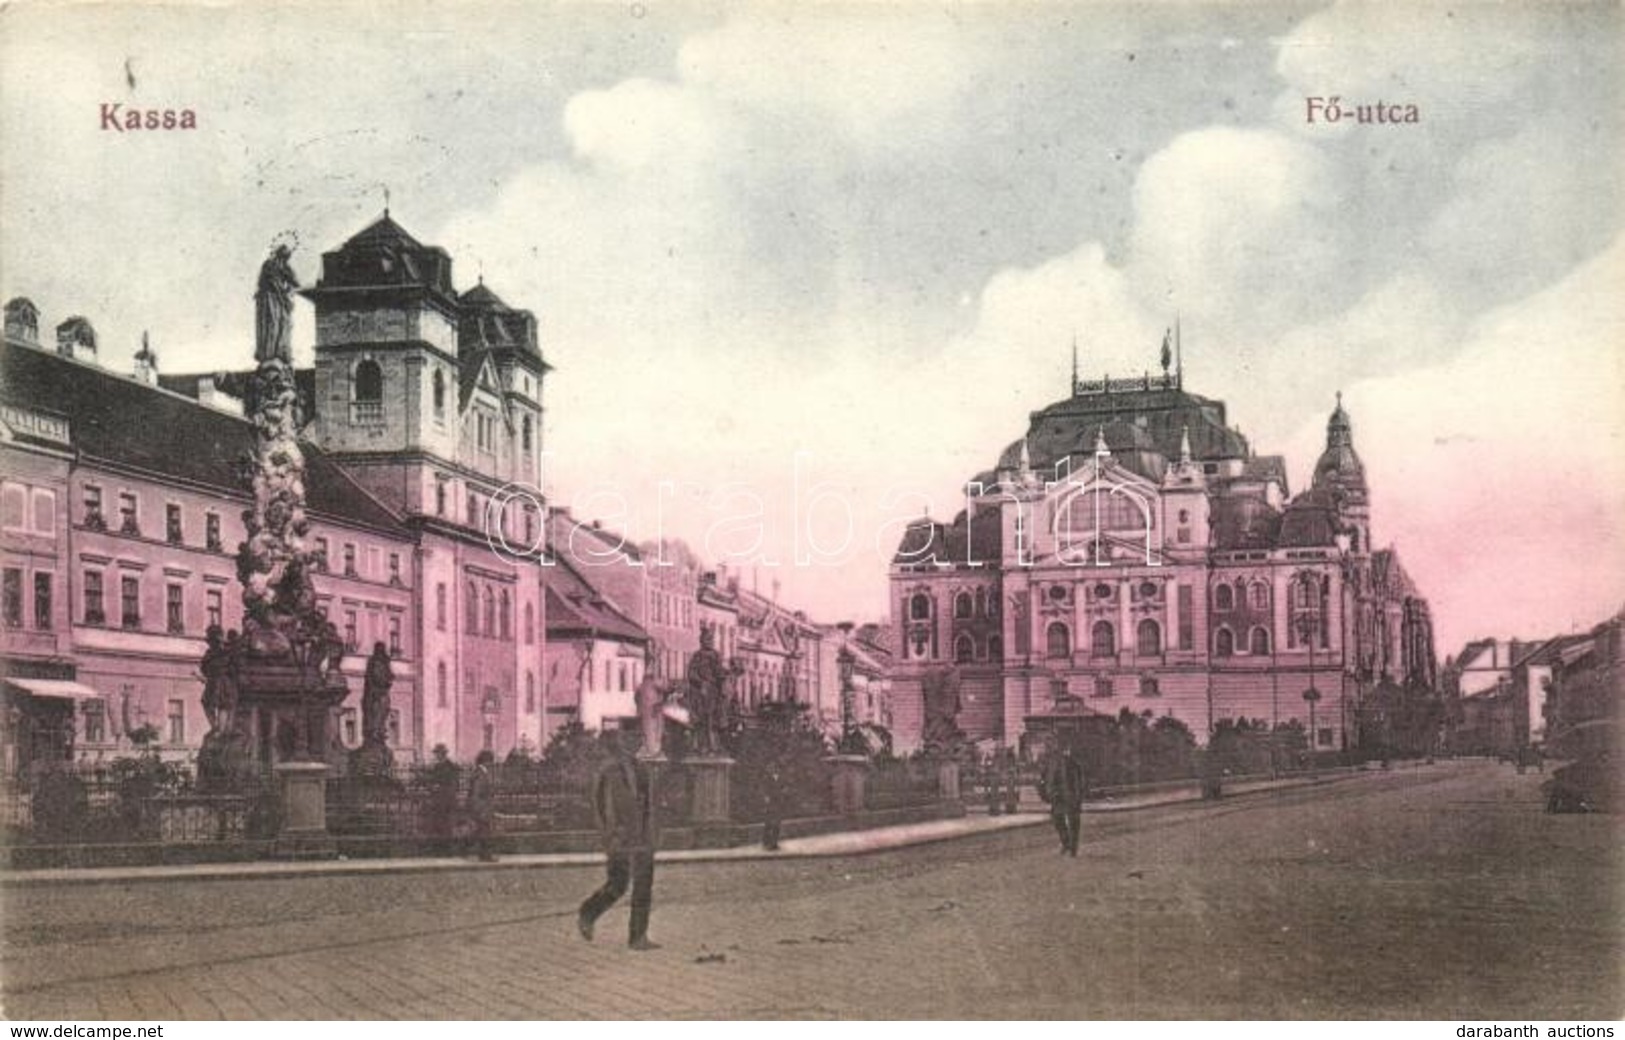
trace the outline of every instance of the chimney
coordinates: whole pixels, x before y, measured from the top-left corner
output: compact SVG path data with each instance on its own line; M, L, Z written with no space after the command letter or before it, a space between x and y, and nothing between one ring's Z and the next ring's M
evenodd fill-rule
M16 297L6 303L4 309L4 333L6 337L34 346L39 346L38 327L38 309L27 297Z

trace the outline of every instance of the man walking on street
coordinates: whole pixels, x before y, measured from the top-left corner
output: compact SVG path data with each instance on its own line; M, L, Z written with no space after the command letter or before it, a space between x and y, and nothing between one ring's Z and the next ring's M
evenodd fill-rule
M1081 807L1087 792L1086 779L1083 768L1074 748L1069 744L1064 744L1058 749L1052 749L1045 764L1042 794L1050 806L1051 816L1061 841L1061 854L1077 857L1081 826Z
M607 881L580 906L577 926L583 938L592 941L596 920L631 887L630 947L635 950L650 950L660 948L647 937L652 901L655 841L653 781L648 766L634 757L630 735L607 729L604 735L609 757L592 780L591 798L607 856Z

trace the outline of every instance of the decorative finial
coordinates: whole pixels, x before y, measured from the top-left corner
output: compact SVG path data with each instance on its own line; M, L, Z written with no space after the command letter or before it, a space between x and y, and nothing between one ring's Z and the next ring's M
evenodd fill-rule
M384 216L387 220L390 214L390 191L388 186L384 184L383 188L384 202Z
M1031 467L1029 447L1027 437L1022 437L1019 461L1019 466L1020 472L1024 475L1031 473Z
M1188 423L1183 426L1180 450L1180 464L1185 465L1190 464L1192 454L1189 433L1189 428Z
M1110 450L1104 437L1103 425L1097 428L1097 436L1094 449L1095 454L1099 456L1110 455Z
M1172 361L1172 328L1167 328L1165 333L1161 348L1160 362L1165 378L1169 373Z
M1071 393L1075 396L1079 383L1078 352L1076 332L1074 332L1072 339L1072 388Z

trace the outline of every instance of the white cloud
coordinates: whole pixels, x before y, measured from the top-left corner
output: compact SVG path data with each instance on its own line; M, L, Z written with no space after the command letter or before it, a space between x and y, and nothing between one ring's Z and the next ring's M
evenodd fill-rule
M1616 288L1625 282L1625 237L1558 283L1535 296L1490 312L1472 326L1458 357L1439 366L1358 382L1344 396L1373 487L1374 536L1379 543L1397 539L1403 560L1432 603L1440 634L1439 653L1454 652L1466 638L1489 635L1535 637L1575 624L1588 625L1618 609L1625 594L1625 399L1625 307ZM1313 457L1323 443L1323 424L1317 420L1290 440L1294 457Z

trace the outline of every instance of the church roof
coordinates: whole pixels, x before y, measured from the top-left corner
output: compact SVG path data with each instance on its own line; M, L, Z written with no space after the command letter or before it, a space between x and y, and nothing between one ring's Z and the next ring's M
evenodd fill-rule
M458 332L459 352L483 350L515 351L529 356L545 370L549 367L541 360L536 319L532 311L512 308L482 281L460 297Z
M1337 512L1333 496L1326 489L1314 488L1296 497L1287 507L1283 515L1277 543L1280 547L1293 548L1326 547L1334 545L1337 526Z
M426 293L443 307L454 305L457 295L452 283L452 263L449 254L438 246L424 245L386 215L346 240L339 249L323 253L321 277L313 288L302 290L302 294L320 303L325 296L338 293L372 293L416 290Z
M155 480L192 481L244 499L249 494L238 473L239 461L253 450L253 427L247 420L107 370L7 341L0 354L0 399L26 407L44 405L68 418L73 445L89 460L151 472ZM398 534L405 532L400 520L312 444L302 444L306 462L306 489L309 508L313 514Z

